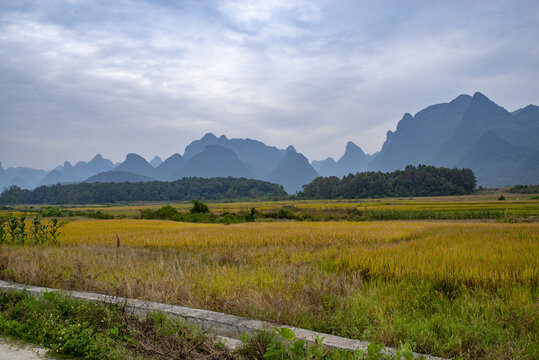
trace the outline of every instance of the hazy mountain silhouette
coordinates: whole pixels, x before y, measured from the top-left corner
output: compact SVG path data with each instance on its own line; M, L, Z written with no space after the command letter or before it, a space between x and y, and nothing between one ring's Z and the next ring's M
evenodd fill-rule
M184 157L188 160L195 155L204 151L206 145L219 145L235 152L241 162L257 177L262 177L271 171L282 159L286 155L286 150L275 148L277 147L268 146L259 141L250 139L241 139L235 138L229 139L223 135L218 138L213 133L208 133L199 140L196 140L187 146L184 153Z
M350 141L346 144L346 148L342 157L337 161L330 157L324 160L318 161L313 161L311 165L321 176L336 176L341 177L351 173L353 174L364 171L366 170L369 163L373 158L373 156L365 154L361 148L352 142Z
M129 153L126 157L125 161L120 164L114 168L114 171L122 171L129 172L150 177L153 173L154 169L144 158L137 154L133 153Z
M512 185L523 181L519 174L526 174L525 170L517 170L532 153L539 150L539 107L531 105L511 113L498 105L477 91L473 96L461 95L449 103L430 106L413 116L406 114L398 124L395 132L388 131L387 137L380 153L370 162L368 169L373 170L390 171L403 168L408 164L416 165L422 164L451 167L458 167L467 164L478 174L478 185L489 186L499 186Z
M82 180L99 173L111 170L113 168L113 164L111 160L104 159L101 154L96 154L94 158L87 163L82 161L77 163L74 167L74 173L77 180Z
M539 150L539 141L537 141L539 134L539 121L535 122L535 127L529 120L510 113L502 107L496 104L481 93L475 93L460 122L450 138L446 141L438 152L432 159L432 163L437 164L448 164L453 165L462 158L467 151L477 140L481 135L490 130L495 131L500 137L513 144L518 144L519 147L528 147L531 149Z
M526 158L520 170L519 170L517 178L513 182L513 184L519 183L522 184L537 184L539 181L539 151L536 151Z
M337 162L336 171L337 171L336 175L340 177L350 174L350 173L355 174L355 173L365 171L370 160L370 159L362 150L359 146L350 141L346 146L345 152L341 158Z
M65 175L62 171L57 170L53 170L48 173L45 176L38 184L37 186L51 185L61 183L70 183L69 177Z
M309 163L308 159L304 155L297 153L293 148L288 150L285 156L281 161L265 178L265 180L275 183L283 185L284 189L289 193L294 193L301 190L303 185L310 183L314 178L318 177L318 173L316 171Z
M539 117L539 106L538 106L531 104L530 105L512 112L512 114L519 117L520 118L525 119L529 119L536 122Z
M189 158L182 168L173 178L178 179L184 177L200 177L204 178L219 177L236 177L255 178L255 175L245 167L234 151L219 145L206 145L205 150Z
M433 155L438 153L443 143L449 139L462 119L465 111L471 101L472 97L468 95L461 95L449 103L438 104L430 106L420 111L414 117L407 112L399 122L395 132L388 131L381 151L371 162L367 168L371 170L392 171L398 169L403 169L406 165L431 164Z
M3 168L0 161L0 190L7 186L16 185L22 188L27 189L31 189L35 187L39 182L47 173L47 171L28 168L26 167L10 167L6 169Z
M465 154L462 159L455 164L457 168L471 168L476 176L478 183L488 187L501 187L513 183L518 177L527 157L531 155L530 151L515 146L503 139L493 131L489 130L482 135Z
M175 180L175 175L176 177L187 161L179 153L175 153L163 162L153 171L152 176L156 179L164 181L170 181Z
M134 173L123 171L112 170L112 171L103 172L93 176L85 180L84 182L91 183L99 182L102 183L110 183L133 182L131 183L140 182L145 182L156 181L153 178L146 176Z
M21 177L17 176L14 178L10 179L4 187L6 187L8 188L12 186L16 186L22 189L30 189L30 187Z
M156 155L153 159L149 162L151 166L155 168L162 164L163 162L163 161L160 157Z
M337 176L338 171L337 168L337 162L331 157L329 157L324 160L316 160L311 163L312 167L317 171L320 176Z
M0 187L16 184L30 188L40 185L79 182L111 170L141 175L148 178L170 181L187 176L210 177L227 176L263 179L282 184L288 192L296 192L319 174L323 176L341 176L366 170L387 171L402 169L408 164L417 165L422 164L449 167L470 167L477 175L479 186L500 186L535 183L539 182L539 106L532 105L510 112L477 91L473 96L461 95L450 102L429 106L413 115L406 113L399 122L395 131L389 131L380 152L369 155L352 142L348 142L343 156L337 161L332 158L312 162L312 166L304 156L296 152L293 146L283 149L267 145L257 140L219 137L209 133L185 147L184 157L176 153L164 161L157 156L149 163L137 154L128 154L123 162L114 167L113 163L98 154L88 163L82 161L73 166L68 161L49 172L21 167L4 169L0 166ZM120 174L108 174L117 178Z
M112 161L103 158L101 154L96 154L93 159L88 162L80 161L74 166L68 161L64 162L63 166L59 166L42 177L42 178L37 185L48 185L60 183L70 183L82 181L89 177L102 172L113 169L113 165Z
M63 165L60 170L53 170L46 174L43 178L39 183L38 186L49 185L61 183L70 183L82 180L76 176L74 168L70 162L65 161Z

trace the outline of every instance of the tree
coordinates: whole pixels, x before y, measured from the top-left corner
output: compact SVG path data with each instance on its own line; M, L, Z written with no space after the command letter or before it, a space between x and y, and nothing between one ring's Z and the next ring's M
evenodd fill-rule
M198 200L192 200L193 204L193 206L190 210L191 215L192 214L203 213L208 213L209 211L209 209L207 205Z

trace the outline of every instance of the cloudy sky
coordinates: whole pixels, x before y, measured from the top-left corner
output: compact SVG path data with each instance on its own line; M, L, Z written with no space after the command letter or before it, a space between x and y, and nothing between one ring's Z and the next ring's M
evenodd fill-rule
M312 160L341 156L347 141L352 140L370 154L380 149L388 129L394 129L404 112L414 113L431 104L449 101L460 94L480 91L510 111L539 101L539 1L434 1L277 0L243 1L126 1L69 0L26 1L0 0L0 160L4 167L17 165L49 169L66 161L88 160L98 152L115 161L122 161L127 152L136 152L150 160L156 154L164 158L182 150L192 141L209 132L230 137L250 137L281 148L291 144Z

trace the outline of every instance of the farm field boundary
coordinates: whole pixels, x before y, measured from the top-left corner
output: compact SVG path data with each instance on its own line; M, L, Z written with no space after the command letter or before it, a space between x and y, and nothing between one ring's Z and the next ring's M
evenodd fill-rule
M173 318L181 318L189 322L194 323L206 330L216 335L229 340L232 346L236 345L241 338L242 334L249 334L284 326L278 326L267 322L211 311L186 307L126 298L87 292L70 291L12 283L0 279L0 291L25 291L35 296L40 296L47 292L59 291L73 298L89 301L123 305L126 310L142 316L150 313L159 312ZM293 327L287 327L295 333L297 339L302 339L309 343L314 344L319 338L323 346L334 349L357 350L367 349L369 343ZM414 353L414 358L434 360L443 359L438 357ZM397 351L392 348L385 348L384 352L388 355L394 355Z

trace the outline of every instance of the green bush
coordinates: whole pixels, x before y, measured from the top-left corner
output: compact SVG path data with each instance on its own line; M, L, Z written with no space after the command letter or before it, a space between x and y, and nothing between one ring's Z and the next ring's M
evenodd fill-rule
M163 220L176 220L179 216L179 212L173 207L169 205L162 207L155 212L154 218L155 218Z
M220 221L224 224L227 225L231 224L240 223L244 221L245 220L241 217L237 215L230 213L226 213L221 217Z
M291 209L286 207L282 207L279 211L277 215L277 218L282 219L295 219L295 216Z
M244 218L246 222L253 222L255 219L256 211L254 207L253 206L249 212Z
M190 213L193 214L205 213L209 213L209 207L205 204L198 200L192 200L193 204L193 206L190 210Z
M114 217L113 215L106 213L102 212L98 210L97 212L91 212L86 214L87 217L97 219L113 219Z
M44 217L61 217L65 215L63 213L59 207L49 207L41 211L41 216Z

